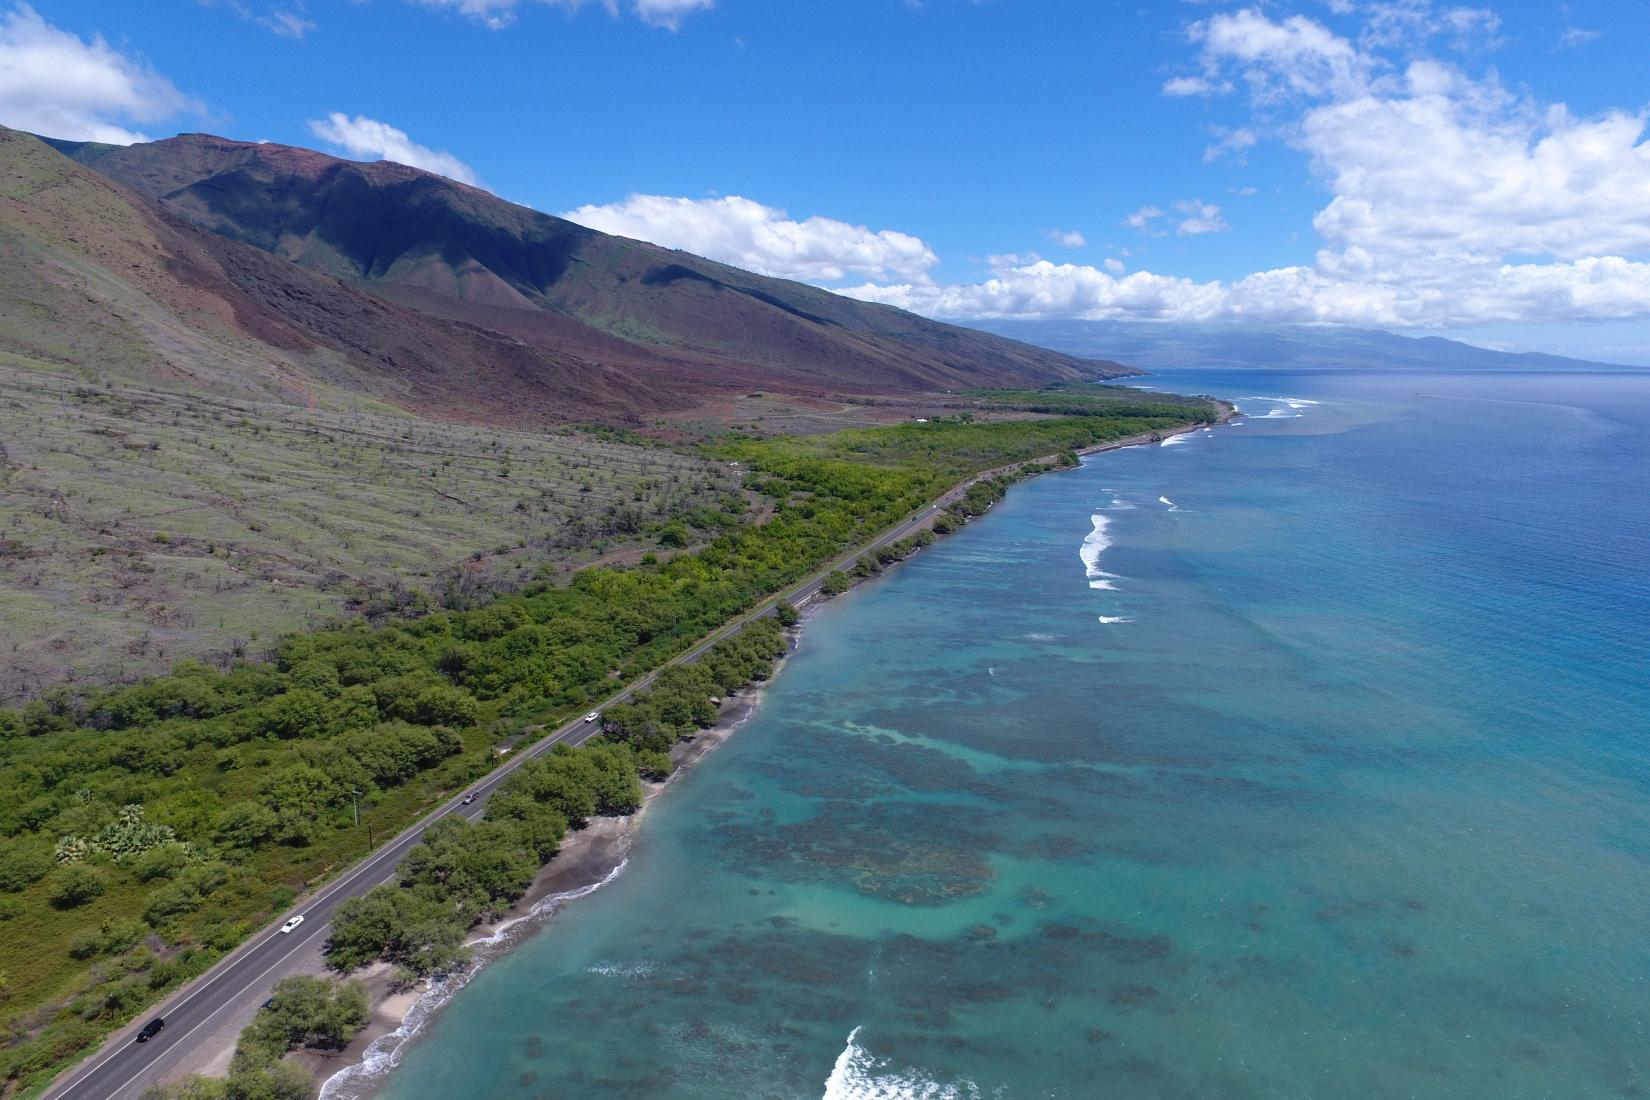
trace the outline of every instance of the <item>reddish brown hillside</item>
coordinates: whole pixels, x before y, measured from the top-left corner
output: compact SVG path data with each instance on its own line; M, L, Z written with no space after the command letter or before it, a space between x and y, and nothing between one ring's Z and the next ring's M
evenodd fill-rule
M0 128L0 321L8 335L8 350L93 373L173 383L214 393L267 396L307 404L317 383L370 395L437 417L517 424L599 420L620 423L648 414L687 408L698 398L669 379L670 362L618 341L592 356L586 347L534 341L390 302L340 281L180 220L168 211L71 161L30 136Z
M691 255L595 231L500 200L487 192L397 164L348 162L308 150L233 141L207 135L186 136L127 147L53 142L63 152L152 199L179 218L320 273L334 276L423 312L504 332L534 347L651 375L662 390L708 392L755 383L799 393L827 390L870 393L1026 385L1131 373L1113 363L1085 360L851 299L798 283L755 275ZM547 324L508 315L549 314Z

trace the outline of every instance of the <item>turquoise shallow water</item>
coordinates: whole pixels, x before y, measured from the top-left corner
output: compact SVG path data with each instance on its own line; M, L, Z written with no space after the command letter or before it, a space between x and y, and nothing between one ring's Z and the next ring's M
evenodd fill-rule
M1117 452L1019 487L990 516L813 616L797 655L749 725L654 806L624 874L478 976L414 1043L386 1088L391 1100L467 1097L1635 1097L1650 1088L1650 491L1650 376L1173 372L1150 384L1235 397L1253 420L1168 445Z

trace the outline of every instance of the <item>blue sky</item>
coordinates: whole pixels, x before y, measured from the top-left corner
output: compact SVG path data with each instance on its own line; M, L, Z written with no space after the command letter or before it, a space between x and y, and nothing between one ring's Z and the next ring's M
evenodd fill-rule
M1118 317L1336 322L1461 334L1482 342L1650 362L1650 151L1644 140L1650 25L1639 5L1594 2L1455 5L1419 0L1129 5L1055 0L426 0L35 0L31 8L0 0L0 122L67 136L127 139L195 129L419 163L552 213L941 316Z

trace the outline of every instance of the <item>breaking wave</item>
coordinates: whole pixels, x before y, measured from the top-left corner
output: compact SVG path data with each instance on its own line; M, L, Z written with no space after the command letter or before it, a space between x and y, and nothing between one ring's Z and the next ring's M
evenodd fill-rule
M981 1092L971 1080L963 1079L953 1084L936 1081L912 1069L890 1070L887 1060L875 1057L856 1041L861 1029L857 1027L849 1035L845 1048L838 1057L826 1082L822 1100L979 1100Z
M1275 407L1256 417L1261 419L1282 418L1298 418L1303 415L1302 411L1318 405L1319 402L1309 399L1281 396L1251 396L1241 400L1272 403Z
M1168 510L1173 511L1178 511L1179 507L1177 504L1165 496L1161 496L1158 498L1159 502L1167 506Z
M1096 589L1111 590L1116 587L1111 583L1116 576L1103 570L1099 567L1100 556L1110 544L1106 531L1110 519L1102 514L1095 514L1090 517L1094 528L1085 538L1079 552L1084 564L1090 587Z
M1120 616L1099 616L1098 621L1103 624L1120 624L1131 623L1135 621L1133 618Z

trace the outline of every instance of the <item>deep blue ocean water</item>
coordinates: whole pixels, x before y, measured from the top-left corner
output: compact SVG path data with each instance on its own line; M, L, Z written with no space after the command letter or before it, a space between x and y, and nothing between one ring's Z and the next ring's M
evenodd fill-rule
M1092 457L1082 469L1024 483L987 517L819 612L754 720L651 807L625 873L479 975L409 1048L386 1090L391 1100L482 1097L1498 1098L1644 1096L1650 1080L1650 375L1318 372L1164 373L1147 384L1236 398L1249 420L1171 443Z

